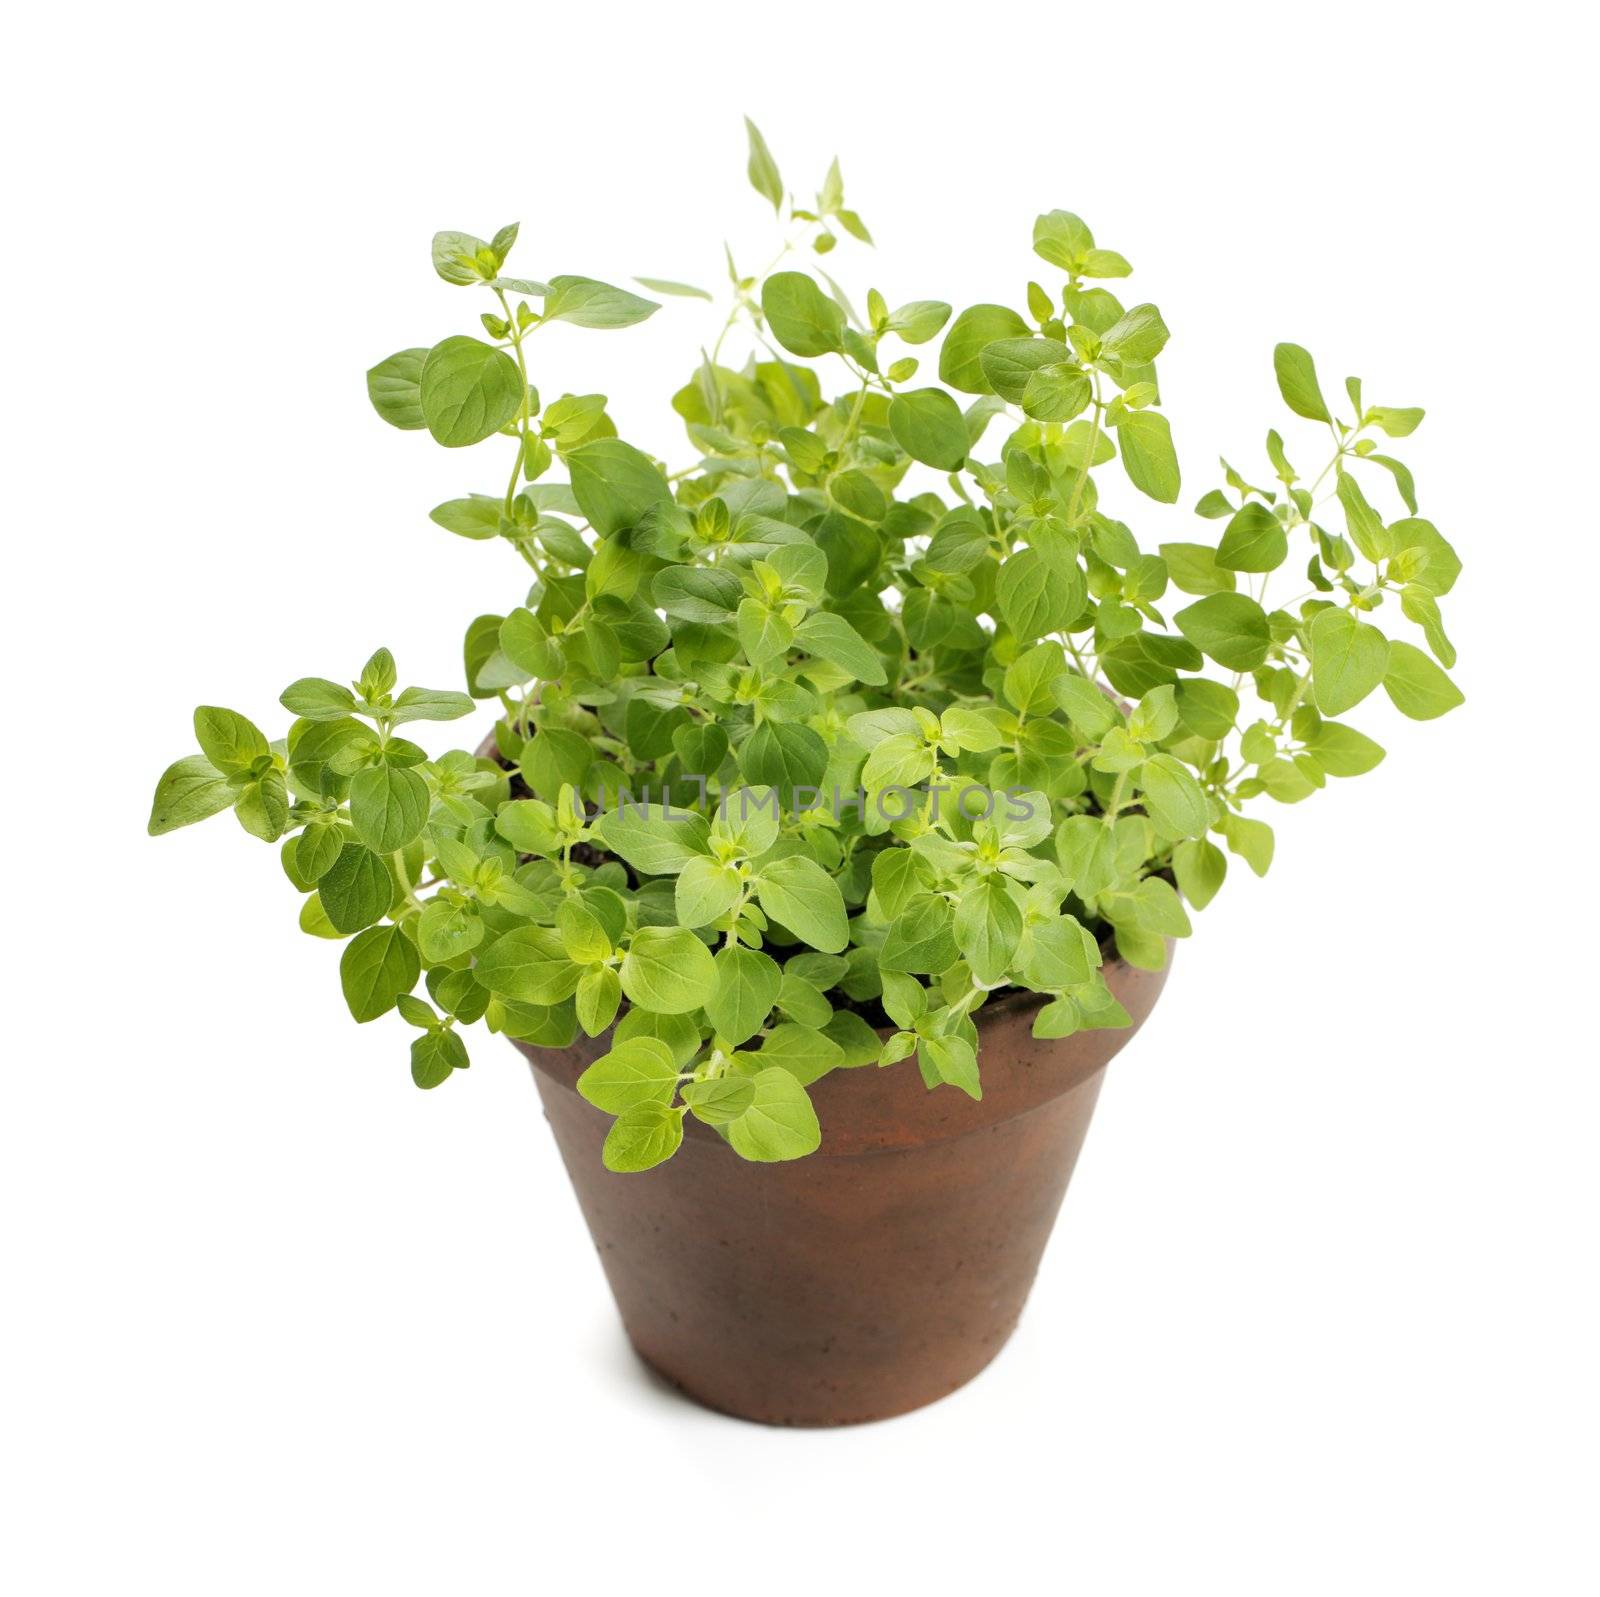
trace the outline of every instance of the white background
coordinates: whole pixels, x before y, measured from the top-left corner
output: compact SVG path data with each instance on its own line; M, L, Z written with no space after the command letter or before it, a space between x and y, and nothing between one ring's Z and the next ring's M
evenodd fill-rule
M1549 6L811 6L651 8L72 6L15 19L6 86L6 680L10 756L0 1381L0 1583L18 1593L844 1589L1462 1593L1592 1593L1596 1581L1592 727L1577 663L1592 585L1593 133L1574 12ZM762 122L789 185L810 192L835 152L879 249L842 246L828 263L851 288L907 298L1021 300L1033 214L1056 205L1083 213L1175 330L1162 375L1192 504L1221 450L1260 479L1276 339L1309 345L1331 396L1357 370L1372 401L1429 408L1410 447L1423 505L1468 562L1447 609L1468 706L1439 723L1402 723L1379 697L1353 717L1392 749L1380 771L1284 812L1272 876L1236 874L1199 926L1150 1025L1116 1064L1031 1306L1011 1349L967 1391L913 1417L840 1433L772 1432L705 1414L657 1388L630 1358L522 1062L485 1036L470 1074L427 1096L410 1087L400 1022L349 1024L331 946L302 937L274 855L224 819L157 842L143 836L150 789L205 700L278 724L275 696L296 675L347 676L381 642L412 682L455 687L463 623L513 602L522 580L510 552L451 539L424 517L437 499L501 483L499 453L447 453L372 416L361 374L389 351L470 329L478 306L431 274L428 235L522 220L515 270L719 280L721 238L752 266L771 253L770 214L744 184L742 110ZM673 301L644 328L608 334L553 328L535 346L541 388L603 389L626 436L683 464L692 457L666 402L722 313ZM1181 535L1188 515L1122 495L1145 540Z

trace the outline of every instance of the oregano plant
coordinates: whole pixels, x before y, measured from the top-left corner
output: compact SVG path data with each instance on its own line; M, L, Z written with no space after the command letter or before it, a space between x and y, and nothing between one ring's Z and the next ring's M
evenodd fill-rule
M645 322L659 302L586 276L507 276L517 232L435 235L435 273L471 296L469 331L389 356L367 374L372 403L385 422L464 451L469 490L430 512L446 532L509 547L528 569L500 607L465 628L463 691L402 687L383 648L348 681L306 676L281 694L290 722L277 740L227 708L195 712L198 748L161 776L148 829L160 834L230 808L248 833L277 846L308 934L342 942L340 980L356 1022L399 1013L418 1086L435 1087L469 1062L461 1031L474 1023L542 1048L612 1033L578 1090L616 1118L603 1154L612 1170L643 1170L673 1155L693 1114L748 1160L790 1160L820 1144L808 1087L830 1071L911 1062L929 1088L982 1096L978 1011L998 992L1039 993L1035 1036L1128 1024L1103 975L1110 958L1153 969L1225 882L1231 856L1265 875L1274 834L1259 812L1372 770L1385 751L1343 718L1379 688L1405 716L1426 721L1461 703L1440 606L1460 571L1454 549L1419 512L1413 475L1388 447L1417 428L1421 409L1369 404L1355 378L1331 407L1307 350L1281 343L1273 364L1295 432L1268 431L1259 485L1224 461L1191 540L1147 544L1100 500L1107 473L1121 473L1117 504L1178 501L1181 475L1156 367L1169 333L1157 306L1112 292L1133 268L1065 210L1035 220L1036 276L1008 300L965 308L868 289L859 309L821 265L842 238L871 244L834 163L811 205L797 204L753 123L748 176L780 220L782 247L758 273L727 263L731 305L722 331L671 399L694 458L675 467L620 439L601 395L539 392L538 333L552 321L611 331ZM491 744L432 755L407 735L415 723L465 718L481 702L497 712ZM639 278L655 294L712 296L676 281Z

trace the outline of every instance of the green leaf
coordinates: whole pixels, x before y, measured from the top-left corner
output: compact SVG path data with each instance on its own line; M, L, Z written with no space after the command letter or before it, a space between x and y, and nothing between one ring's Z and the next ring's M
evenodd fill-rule
M1414 720L1429 720L1442 715L1464 702L1464 696L1442 669L1420 650L1402 641L1393 641L1390 645L1382 683L1389 698L1401 713Z
M609 959L612 953L611 939L598 917L578 900L567 898L557 912L557 931L567 956L576 963L587 965Z
M880 523L887 513L888 502L882 490L864 470L851 469L832 476L828 481L828 493L835 503L851 514L871 523ZM808 438L815 435L805 434Z
M647 1103L629 1109L617 1119L609 1131L602 1148L602 1161L607 1169L616 1173L635 1173L644 1171L663 1163L677 1151L683 1140L682 1111L656 1103Z
M389 424L403 430L422 430L426 425L421 401L420 380L428 349L412 348L398 352L370 368L366 374L367 392L374 409Z
M475 707L472 699L466 695L451 691L409 687L398 695L387 714L391 724L398 725L421 720L440 722L455 720L472 712Z
M762 288L762 310L773 335L784 348L799 356L818 356L842 350L846 322L842 308L824 293L809 275L791 271L777 273L767 279Z
M1067 629L1083 610L1087 595L1084 579L1076 563L1066 571L1046 560L1036 548L1028 547L1011 554L1000 568L996 584L996 592L1001 614L1020 642L1025 642Z
M893 1023L902 1029L911 1030L927 1011L929 999L928 989L914 977L894 972L884 972L883 977L882 1005Z
M1066 364L1040 366L1028 379L1020 401L1025 414L1037 420L1052 423L1064 423L1081 414L1088 406L1093 396L1092 382L1084 372Z
M1158 502L1175 504L1181 490L1180 472L1167 418L1151 409L1124 412L1116 427L1125 473L1135 487Z
M498 230L490 242L490 251L496 262L496 272L502 267L519 234L520 224L512 223Z
M1325 715L1336 715L1356 705L1384 680L1391 644L1378 629L1358 621L1350 611L1330 607L1315 614L1309 630L1312 685L1316 706Z
M386 648L381 647L374 651L362 668L358 683L358 691L369 700L374 700L392 691L397 681L396 665L391 652Z
M660 308L656 303L609 284L582 276L556 275L549 280L549 293L544 301L543 316L545 320L563 320L581 327L596 329L612 329L636 324L646 319Z
M691 1082L684 1086L682 1095L695 1117L704 1123L722 1127L742 1115L754 1100L754 1088L750 1077L730 1074L698 1082Z
M1354 477L1341 469L1336 476L1336 492L1345 515L1346 524L1351 540L1366 558L1375 562L1390 555L1393 539L1377 513L1366 499Z
M940 975L958 959L950 906L944 898L930 893L911 897L891 924L880 951L878 963L883 971L896 971L909 974Z
M872 875L873 891L884 916L892 921L898 916L913 896L929 885L922 874L918 856L909 849L891 847L874 854L872 861Z
M1117 252L1103 249L1091 249L1084 255L1080 268L1081 274L1093 278L1116 278L1131 275L1132 265Z
M891 707L885 709L858 713L849 717L846 724L850 737L864 749L870 752L889 737L908 735L916 737L921 736L921 724L913 711L906 707Z
M573 994L584 969L572 961L557 931L545 927L524 926L505 933L479 953L473 968L477 981L497 997L544 1006L556 1005Z
M296 885L313 884L323 876L336 859L346 835L340 826L329 824L310 824L290 842L285 844L285 849L293 852L293 875L298 874L300 880Z
M621 1001L621 987L617 972L609 967L594 966L584 973L574 994L574 1010L579 1023L586 1035L595 1036L604 1031L613 1022Z
M617 1023L614 1040L619 1043L638 1036L656 1037L668 1046L680 1070L685 1070L693 1061L701 1048L701 1028L690 1016L654 1014L640 1009L630 1009Z
M424 1033L413 1041L410 1048L411 1074L416 1087L428 1089L438 1086L458 1068L466 1068L469 1062L465 1043L454 1030L438 1030Z
M795 641L808 652L847 671L860 682L870 685L882 685L887 679L882 659L845 618L826 611L817 611L805 619L795 630Z
M1265 877L1271 864L1274 852L1274 835L1269 823L1237 815L1229 815L1218 825L1231 852L1245 859L1252 871L1259 877Z
M758 900L763 910L804 942L825 953L839 953L849 944L845 909L838 882L813 860L801 855L795 855L765 864L755 879Z
M465 286L488 280L499 267L486 273L483 268L488 262L483 258L490 248L481 238L460 231L441 231L434 234L432 241L432 258L435 269L439 276L455 286Z
M1168 737L1176 727L1178 719L1175 684L1162 684L1147 690L1128 717L1127 728L1130 737L1141 742L1156 743Z
M640 872L650 875L674 875L694 858L709 854L709 827L703 816L686 813L663 814L660 808L631 805L603 814L594 824L594 830L606 847Z
M806 1024L784 1023L774 1028L763 1044L756 1058L757 1066L782 1068L803 1086L809 1085L843 1063L843 1050L821 1030ZM823 1009L827 1009L826 1001L812 989L808 989Z
M1117 710L1105 692L1081 676L1065 673L1051 681L1051 689L1057 703L1075 727L1088 741L1097 742L1118 722Z
M967 1039L959 1035L924 1037L919 1043L918 1052L925 1076L957 1087L974 1100L982 1100L982 1090L975 1050Z
M785 970L781 984L778 1006L788 1020L796 1022L802 1027L819 1028L824 1027L833 1014L832 1006L821 989L796 972ZM803 955L799 958L831 959L837 956Z
M572 492L584 517L603 539L639 524L655 506L671 504L671 490L658 468L641 452L618 438L602 438L579 446L567 454Z
M658 573L653 581L652 596L656 605L671 617L704 625L721 625L732 619L742 599L743 589L732 571L717 568L669 566Z
M1024 400L1031 381L1040 371L1072 364L1071 352L1056 340L1037 337L1000 339L985 346L979 356L984 375L996 395L1010 403L1019 404Z
M1112 728L1105 736L1093 762L1095 770L1121 775L1134 770L1141 764L1145 756L1145 749L1123 728Z
M1238 593L1218 593L1206 597L1176 613L1174 619L1182 635L1209 657L1226 668L1238 671L1251 671L1264 663L1271 638L1270 629L1265 612L1255 600Z
M624 722L625 738L630 752L641 761L649 762L663 758L671 751L676 733L690 724L689 712L684 706L676 704L664 705L640 694L629 701Z
M989 986L1001 982L1009 969L1020 942L1023 924L1020 910L999 876L991 876L976 886L967 888L958 899L954 917L954 928L957 945L977 981Z
M653 291L679 297L693 297L709 301L713 299L712 294L703 289L677 281L650 277L636 276L633 280Z
M1147 809L1165 835L1177 838L1202 836L1210 824L1210 807L1204 791L1193 773L1175 757L1163 752L1148 756L1141 768L1138 781L1143 792Z
M519 769L526 783L537 794L551 802L557 801L563 784L581 787L595 756L590 743L577 732L555 727L541 730L524 744L519 758Z
M822 1029L841 1050L842 1057L838 1068L850 1069L877 1064L882 1044L875 1031L859 1014L849 1010L840 1010L835 1012Z
M967 457L968 443L965 421L955 401L941 389L927 388L896 395L888 406L889 427L897 442L913 459L945 471L956 471Z
M1206 838L1181 841L1173 851L1173 866L1180 892L1196 910L1204 909L1215 896L1226 878L1227 862L1223 852Z
M1031 330L1021 316L1006 307L990 304L978 304L962 312L951 326L941 348L938 376L945 385L968 394L987 394L995 392L984 370L981 358L983 349L997 340L1028 337Z
M999 747L1005 740L999 728L991 717L978 711L952 705L941 717L941 735L943 740L954 740L959 749L966 752L987 752Z
M372 926L356 935L344 948L340 962L340 977L344 996L354 1019L359 1023L374 1020L394 1008L399 997L412 991L420 973L420 962L416 948L397 925Z
M634 936L620 969L622 988L630 1003L659 1014L688 1013L704 1006L716 991L717 979L713 958L705 944L692 932L683 928L642 927Z
M1094 246L1093 233L1081 219L1072 213L1061 210L1055 210L1037 217L1033 231L1033 246L1035 253L1048 262L1070 273L1078 273Z
M726 843L737 853L753 859L762 856L770 850L778 838L780 826L780 808L776 793L771 789L742 787L723 793L710 828L714 852L717 844Z
M1126 919L1160 937L1182 937L1190 934L1191 926L1181 900L1172 885L1161 877L1147 876L1138 882L1131 892L1114 895L1116 919L1120 922Z
M201 706L194 713L194 731L202 752L211 765L226 776L250 771L255 762L267 756L270 751L265 737L251 721L236 712L221 707Z
M289 798L284 775L278 770L267 770L238 790L234 806L237 819L248 833L268 842L275 841L288 828Z
M718 1035L737 1047L759 1031L776 1002L781 982L780 968L767 954L730 943L715 956L716 988L704 1008Z
M1438 601L1428 589L1416 583L1407 583L1401 593L1401 605L1403 614L1422 628L1429 646L1441 665L1448 669L1456 664L1456 650L1444 630Z
M502 351L468 336L454 336L441 341L429 351L420 376L420 399L425 424L434 440L449 448L473 445L499 431L519 414L525 398L524 384L513 359Z
M352 715L356 709L356 698L349 688L326 679L316 678L302 678L291 684L280 696L280 703L293 714L307 720L331 721Z
M1414 478L1410 470L1399 460L1389 456L1373 453L1361 458L1388 471L1394 480L1397 490L1410 513L1415 516L1418 506Z
M741 601L737 614L737 629L740 642L751 664L761 666L786 653L794 638L793 628L779 610L754 598L746 598Z
M549 285L540 280L499 276L491 280L492 286L497 287L508 293L541 298L549 293Z
M586 1068L576 1080L576 1090L587 1102L608 1113L618 1115L644 1104L670 1104L677 1084L679 1066L668 1044L654 1037L638 1036L620 1042Z
M355 933L371 925L388 913L394 898L394 884L384 858L359 842L343 844L336 859L319 880L317 896L331 926L341 934Z
M1417 550L1426 556L1426 561L1412 579L1438 597L1450 593L1462 568L1460 559L1453 548L1429 521L1413 517L1398 519L1387 528L1397 560L1403 558L1407 550Z
M1294 413L1309 420L1331 423L1331 417L1320 390L1312 357L1303 347L1290 343L1279 343L1274 350L1274 367L1280 391L1285 402Z
M1035 1017L1031 1034L1037 1039L1060 1039L1072 1036L1081 1028L1082 1019L1079 1007L1073 999L1064 996L1044 1006Z
M1216 551L1205 545L1182 543L1164 543L1159 546L1160 556L1166 563L1172 584L1187 594L1203 596L1219 592L1232 592L1237 584L1232 571L1220 567Z
M777 788L782 806L791 809L796 807L795 791L797 787L816 788L821 782L828 766L828 748L818 733L810 727L798 723L765 721L750 734L739 752L740 770L751 785Z
M704 856L696 856L685 863L678 877L675 890L675 905L679 925L692 928L711 924L727 913L741 897L741 883L738 873L731 867Z
M742 1158L758 1162L776 1162L799 1158L815 1151L821 1144L820 1125L805 1089L790 1072L778 1066L761 1069L752 1079L753 1099L743 1113L726 1125L729 1143Z
M1059 446L1059 457L1063 465L1082 471L1107 462L1115 456L1115 447L1103 429L1092 426L1090 422L1081 419L1072 423L1066 430Z
M1210 741L1220 741L1232 732L1239 713L1240 703L1237 692L1222 684L1199 677L1178 682L1176 693L1176 702L1181 723L1188 732Z
M1306 747L1315 757L1322 770L1333 777L1351 777L1364 774L1377 766L1386 754L1381 746L1355 729L1330 721L1321 721L1306 742Z
M1117 361L1127 365L1144 365L1154 360L1165 346L1170 335L1157 307L1146 303L1132 307L1101 335L1101 358Z
M359 839L380 855L396 852L419 836L428 818L431 796L425 779L413 768L382 765L357 771L350 782L350 821Z
M1018 712L1030 715L1047 714L1056 702L1054 683L1066 673L1065 656L1059 643L1049 639L1023 651L1006 671L1003 682L1004 696Z
M916 345L926 342L938 334L952 314L952 307L946 302L930 300L906 302L891 313L885 326L885 331L896 333L905 343Z
M1269 508L1252 499L1231 517L1215 553L1215 566L1234 572L1261 573L1276 569L1286 557L1288 548L1287 535L1283 525Z
M441 897L427 902L415 924L418 948L432 964L452 961L476 947L485 937L485 925L475 905L463 905Z
M869 792L878 792L895 787L910 788L931 774L935 764L935 753L919 734L905 733L885 738L872 749L862 769L861 782Z
M192 755L178 760L168 767L158 782L148 823L148 835L160 835L200 821L229 807L234 801L234 789L218 769L202 756Z
M1369 408L1361 420L1377 426L1390 437L1403 437L1413 433L1423 419L1425 412L1421 407L1409 407L1395 408L1375 406Z
M775 212L780 212L784 196L784 189L779 170L762 134L752 120L746 115L745 124L747 129L749 153L747 168L748 178L754 189L771 203Z

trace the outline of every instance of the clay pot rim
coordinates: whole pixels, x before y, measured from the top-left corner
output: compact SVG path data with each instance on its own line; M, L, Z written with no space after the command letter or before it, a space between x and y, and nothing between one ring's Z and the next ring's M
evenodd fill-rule
M1000 1047L1003 1075L987 1082L983 1100L972 1100L950 1087L948 1097L925 1088L909 1057L889 1071L870 1064L830 1071L809 1088L823 1124L824 1144L811 1158L851 1158L941 1142L994 1128L1079 1085L1099 1073L1141 1023L1170 970L1170 941L1168 967L1151 973L1120 959L1107 960L1101 968L1114 992L1125 1001L1134 1017L1133 1027L1081 1031L1060 1040L1032 1039L1029 1016L1049 1001L1049 995L1021 988L988 1003L972 1017L980 1032L980 1047ZM577 1075L612 1044L610 1028L596 1037L578 1036L566 1049L546 1048L511 1039L535 1072L575 1095ZM683 1130L690 1141L727 1147L714 1129L687 1117ZM1148 1002L1128 997L1142 988L1152 989ZM875 1028L885 1038L897 1028Z

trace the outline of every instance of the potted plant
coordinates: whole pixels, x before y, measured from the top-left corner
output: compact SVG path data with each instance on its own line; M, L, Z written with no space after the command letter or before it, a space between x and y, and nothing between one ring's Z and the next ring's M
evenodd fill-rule
M231 709L196 711L198 749L160 777L149 829L161 833L225 810L279 851L307 933L342 942L339 977L357 1023L398 1012L417 1085L433 1089L470 1063L462 1032L479 1020L525 1051L634 1344L667 1377L712 1406L768 1421L825 1424L894 1414L952 1391L993 1357L1015 1323L1053 1223L1107 1063L1155 1003L1172 945L1222 886L1232 856L1265 875L1274 844L1261 802L1295 803L1378 764L1384 750L1342 718L1380 686L1404 715L1429 720L1460 703L1439 606L1460 567L1385 441L1411 433L1422 411L1369 404L1353 378L1335 415L1305 349L1277 346L1277 384L1310 441L1268 433L1260 484L1227 465L1195 506L1208 531L1150 548L1110 507L1179 499L1181 478L1155 366L1169 335L1157 307L1112 292L1131 266L1064 210L1034 222L1037 274L1015 306L867 296L859 313L821 265L842 235L871 242L834 165L810 207L795 204L753 125L748 174L785 225L785 247L760 274L728 265L733 304L722 332L672 399L696 458L671 470L619 438L600 395L540 393L536 335L553 321L609 330L644 322L658 302L585 276L507 276L516 233L436 235L432 263L447 284L471 291L475 330L389 356L367 374L382 419L492 460L500 485L437 505L431 519L456 536L508 544L530 569L508 605L465 629L465 692L403 687L382 648L350 683L306 676L281 695L292 722L276 742ZM481 703L499 712L484 746L431 756L410 735L416 722L465 718ZM662 296L704 293L673 281L636 280Z

